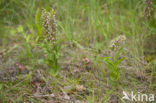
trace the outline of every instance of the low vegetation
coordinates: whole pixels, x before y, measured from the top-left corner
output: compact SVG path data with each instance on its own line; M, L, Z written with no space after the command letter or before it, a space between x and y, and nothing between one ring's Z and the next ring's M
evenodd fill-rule
M153 94L156 96L156 29L156 15L155 11L156 7L156 0L0 0L0 103L134 103L138 101L131 101L124 99L122 99L124 91L145 94Z

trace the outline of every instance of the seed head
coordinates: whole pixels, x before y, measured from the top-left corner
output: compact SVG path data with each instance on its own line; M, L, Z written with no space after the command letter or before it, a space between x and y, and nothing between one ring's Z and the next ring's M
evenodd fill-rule
M52 12L47 12L44 8L42 11L41 19L42 17L43 24L42 24L46 34L46 38L48 41L52 41L54 44L55 40L55 36L57 31L57 26L55 16L55 12L53 8L51 11Z
M111 40L110 45L111 46L109 46L111 50L117 50L122 43L123 45L123 43L126 39L127 38L123 35L121 35L115 38L116 39Z
M148 19L152 17L151 13L153 10L152 6L151 8L152 2L152 0L145 0L144 15L145 19Z

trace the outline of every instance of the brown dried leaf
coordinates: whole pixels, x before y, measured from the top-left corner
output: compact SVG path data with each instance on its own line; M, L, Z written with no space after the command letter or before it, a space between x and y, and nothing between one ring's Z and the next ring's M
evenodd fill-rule
M86 64L88 64L92 62L86 57L81 60Z
M66 93L64 96L64 99L69 100L70 100L70 98Z
M22 64L16 63L16 66L21 70L19 71L24 72L25 70L25 68Z
M83 85L76 85L76 90L80 92L83 91L87 90L86 89Z

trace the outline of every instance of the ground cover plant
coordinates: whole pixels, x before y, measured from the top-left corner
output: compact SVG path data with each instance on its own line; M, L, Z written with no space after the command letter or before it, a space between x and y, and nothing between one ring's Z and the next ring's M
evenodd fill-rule
M0 0L0 103L155 103L156 101L156 21L156 15L155 11L156 7L156 0ZM136 98L133 98L132 94L136 95ZM128 98L124 96L128 94Z

